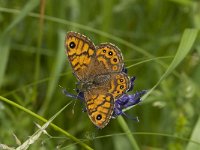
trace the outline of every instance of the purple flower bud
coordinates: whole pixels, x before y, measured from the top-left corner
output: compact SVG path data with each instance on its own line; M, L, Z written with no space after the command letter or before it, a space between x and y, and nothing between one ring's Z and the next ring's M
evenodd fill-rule
M136 92L136 93L131 95L127 94L122 95L122 96L115 101L114 107L114 111L112 117L114 117L114 118L122 114L123 113L123 109L125 109L131 106L133 106L139 103L140 101L141 103L141 96L145 94L146 92L146 90L144 90L140 92Z

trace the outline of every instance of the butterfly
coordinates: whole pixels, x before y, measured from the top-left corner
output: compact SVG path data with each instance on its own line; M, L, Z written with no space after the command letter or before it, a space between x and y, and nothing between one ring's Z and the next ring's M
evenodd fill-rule
M125 70L123 57L121 52L119 48L113 44L109 43L102 43L96 46L94 44L89 38L82 34L72 31L67 33L65 40L66 54L71 65L74 75L78 81L77 84L77 88L78 92L82 94L82 97L84 101L88 115L93 124L100 128L104 128L109 122L112 116L118 115L118 113L122 113L121 108L125 104L121 105L116 105L116 100L120 101L124 100L122 97L125 93L133 87L133 82L127 74ZM127 104L131 102L127 96ZM140 100L141 95L137 96L137 100Z

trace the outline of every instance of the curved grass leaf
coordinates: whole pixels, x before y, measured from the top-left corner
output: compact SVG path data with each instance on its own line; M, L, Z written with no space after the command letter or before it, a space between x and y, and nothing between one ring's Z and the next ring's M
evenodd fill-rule
M48 123L48 120L40 116L28 109L8 99L1 96L0 95L0 100L1 100L15 107L20 109L34 117L46 123L47 121ZM77 143L81 146L85 148L86 149L91 150L93 149L86 144L81 141L72 135L61 128L52 123L49 125L51 126L56 130L62 133L67 136L67 137L71 139Z
M143 99L145 99L160 83L171 73L175 70L175 69L186 56L191 49L194 43L198 33L198 30L196 29L186 29L182 37L179 47L175 56L173 60L166 71L162 76L160 79L152 89L145 95L144 95ZM119 120L119 122L125 133L126 132L131 132L123 118L120 117ZM132 144L135 148L136 149L138 149L137 143L135 141L133 135L127 135ZM130 107L125 110L125 111L131 108L133 107Z
M59 41L58 46L57 54L54 61L55 62L53 67L52 68L50 76L51 80L49 80L47 91L46 97L43 105L41 109L42 113L41 111L42 115L46 110L47 109L48 109L49 104L51 100L51 98L54 93L56 87L58 87L58 81L60 77L61 72L65 61L66 59L66 57L64 53L64 48L63 44L65 36L66 33L63 31L59 31L58 36Z
M7 38L4 39L4 40L0 42L1 43L0 46L0 89L3 83L4 79L4 77L5 73L7 64L9 58L10 48L10 40Z
M144 100L161 82L168 76L168 75L172 73L175 69L187 55L191 49L194 43L196 38L197 38L198 32L200 30L196 29L186 29L184 32L176 54L175 55L175 56L171 63L165 72L161 77L160 79L147 94L146 93L143 97Z
M127 138L128 138L130 143L132 147L132 149L137 150L139 150L140 149L133 135L134 134L130 134L131 132L127 124L124 119L120 116L119 118L118 116L118 121L123 130L126 134Z
M192 134L190 138L191 141L200 141L200 133L199 135L200 131L200 117L199 117L193 130ZM200 145L199 145L195 143L189 142L186 148L186 150L196 150L200 149Z

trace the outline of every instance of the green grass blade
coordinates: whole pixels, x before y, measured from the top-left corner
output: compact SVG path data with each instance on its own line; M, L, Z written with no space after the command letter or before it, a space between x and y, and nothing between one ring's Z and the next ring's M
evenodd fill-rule
M8 99L1 96L0 95L0 100L1 100L15 107L20 109L21 110L22 110L28 114L46 123L48 120L39 115L24 107L18 104L13 101ZM71 139L76 142L80 145L86 149L91 150L93 149L86 144L81 141L80 140L73 136L72 135L61 128L52 123L51 122L51 126L56 130L62 133Z
M14 27L19 23L27 16L28 16L28 12L29 13L38 6L38 5L40 1L38 0L30 0L30 2L29 0L23 9L22 9L18 15L13 21L4 31L2 35L2 37L6 36L7 33Z
M123 130L126 134L132 147L132 149L137 150L139 150L140 149L133 135L134 134L130 134L131 132L127 124L124 120L122 116L120 116L119 118L118 116L118 121Z
M52 95L53 95L56 88L58 88L58 81L60 77L60 75L66 60L66 56L64 52L64 40L66 32L64 31L59 31L58 36L59 36L58 39L59 43L58 44L57 55L54 61L55 61L54 66L52 68L50 76L51 80L49 80L47 91L46 99L45 100L43 105L41 109L42 114L46 111L48 107L51 100Z
M25 150L29 148L30 146L31 145L35 143L39 138L42 134L43 132L44 134L47 128L58 115L67 107L72 103L72 101L70 102L66 105L54 115L42 126L40 127L39 128L34 134L29 137L26 141L16 148L16 150L23 150L21 149Z
M8 38L4 39L3 38L0 42L0 89L3 83L4 79L4 77L5 73L7 64L9 58L10 48L10 43Z
M133 149L129 143L129 142L125 136L113 136L113 140L114 148L116 150L123 150L121 149L129 150Z
M194 128L190 138L191 141L200 141L200 133L199 135L200 131L200 117L199 117ZM200 145L190 142L189 142L186 148L186 150L196 150L200 149Z
M0 54L1 52L0 61L1 64L0 69L0 87L2 83L2 82L5 69L5 67L7 63L9 52L9 48L5 46L7 42L5 41L5 37L9 37L6 35L8 35L10 30L11 30L27 16L32 10L38 6L39 2L39 0L32 0L30 1L29 1L18 15L14 20L2 33L0 37Z
M66 25L72 26L74 28L72 29L77 28L82 29L88 31L101 35L103 37L111 39L128 47L135 50L136 51L148 57L154 57L147 51L146 51L143 49L135 45L134 45L131 43L116 36L113 36L113 35L91 27L80 24L70 21L54 17L46 15L44 17L45 20L54 22ZM14 9L1 8L0 6L0 11L10 13L20 13L21 11ZM35 18L39 18L40 16L39 14L35 13L31 13L28 15Z
M169 0L175 3L176 3L183 5L187 5L185 6L189 5L192 5L193 2L189 0Z
M110 1L105 0L103 1L102 2L102 9L103 7L101 14L102 12L102 22L104 22L102 25L102 31L106 32L110 32L109 31L112 27L111 22L112 24L112 13L113 9L112 11L113 5L113 0L108 0ZM101 36L101 41L103 42L107 40L105 36Z

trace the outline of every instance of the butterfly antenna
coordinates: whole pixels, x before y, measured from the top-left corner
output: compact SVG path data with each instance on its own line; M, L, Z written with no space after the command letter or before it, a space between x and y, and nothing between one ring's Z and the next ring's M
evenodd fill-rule
M67 96L68 97L75 98L76 100L77 96L68 92L65 88L60 85L59 86L61 89L63 94Z
M62 89L62 93L68 97L74 98L77 99L77 96L70 93L63 87L60 85L58 86ZM72 109L72 114L74 114L75 110L74 112L75 106L77 101L75 101Z

